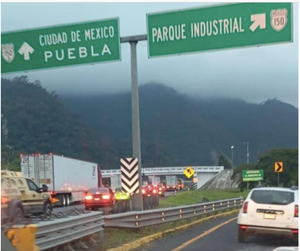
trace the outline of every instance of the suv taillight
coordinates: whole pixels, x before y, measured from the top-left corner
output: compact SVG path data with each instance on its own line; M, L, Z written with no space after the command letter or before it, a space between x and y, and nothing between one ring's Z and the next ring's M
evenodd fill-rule
M1 204L5 204L9 202L9 199L5 197L2 197L1 195Z
M244 202L243 207L243 213L247 213L248 206L248 202Z
M294 217L298 217L298 205L295 205L295 208Z

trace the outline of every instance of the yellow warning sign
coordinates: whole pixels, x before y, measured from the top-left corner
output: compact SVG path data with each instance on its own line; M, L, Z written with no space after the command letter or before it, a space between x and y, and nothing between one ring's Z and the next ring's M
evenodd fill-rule
M195 173L194 169L190 166L188 166L184 171L184 173L187 178L191 178Z
M283 162L275 162L274 166L274 170L276 173L280 173L283 172Z

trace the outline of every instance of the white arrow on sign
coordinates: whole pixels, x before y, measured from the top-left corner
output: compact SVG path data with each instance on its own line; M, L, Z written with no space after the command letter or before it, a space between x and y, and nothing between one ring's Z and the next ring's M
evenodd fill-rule
M266 28L266 14L264 13L260 14L257 14L251 15L251 21L253 21L252 26L251 24L250 29L254 32L259 26L261 30Z
M30 60L30 56L28 56L34 52L34 49L26 42L24 42L20 48L18 52L22 55L24 55L24 60Z

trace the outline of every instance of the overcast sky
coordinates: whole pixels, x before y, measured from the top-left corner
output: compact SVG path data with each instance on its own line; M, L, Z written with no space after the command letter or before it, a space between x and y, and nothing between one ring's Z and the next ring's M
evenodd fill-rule
M137 47L138 67L138 81L139 85L151 82L159 82L174 88L180 92L191 95L205 97L227 97L244 99L249 102L259 103L270 98L276 98L298 107L298 3L294 4L294 39L293 43L219 51L155 58L148 59L147 41L139 42ZM1 28L2 32L64 24L83 22L108 18L119 17L121 37L146 34L146 14L150 13L204 6L208 3L151 3L1 3ZM26 73L31 81L40 80L43 86L49 91L54 90L58 93L113 93L127 91L131 89L130 70L130 48L128 43L121 45L122 61L64 68L33 71ZM17 74L5 74L1 77L11 78L25 74L19 73Z

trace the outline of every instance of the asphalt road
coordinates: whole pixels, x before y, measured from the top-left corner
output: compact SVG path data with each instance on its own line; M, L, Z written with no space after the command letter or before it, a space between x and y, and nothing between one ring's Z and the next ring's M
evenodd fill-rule
M233 215L231 216L221 217L205 222L182 231L152 242L134 250L135 251L182 251L254 251L270 251L281 246L296 246L293 242L288 239L270 236L253 236L249 238L248 243L244 244L238 243L237 236L237 228L236 219L233 219L238 215ZM204 236L184 247L182 245L194 238L201 235ZM209 230L230 220L230 222L210 232Z

